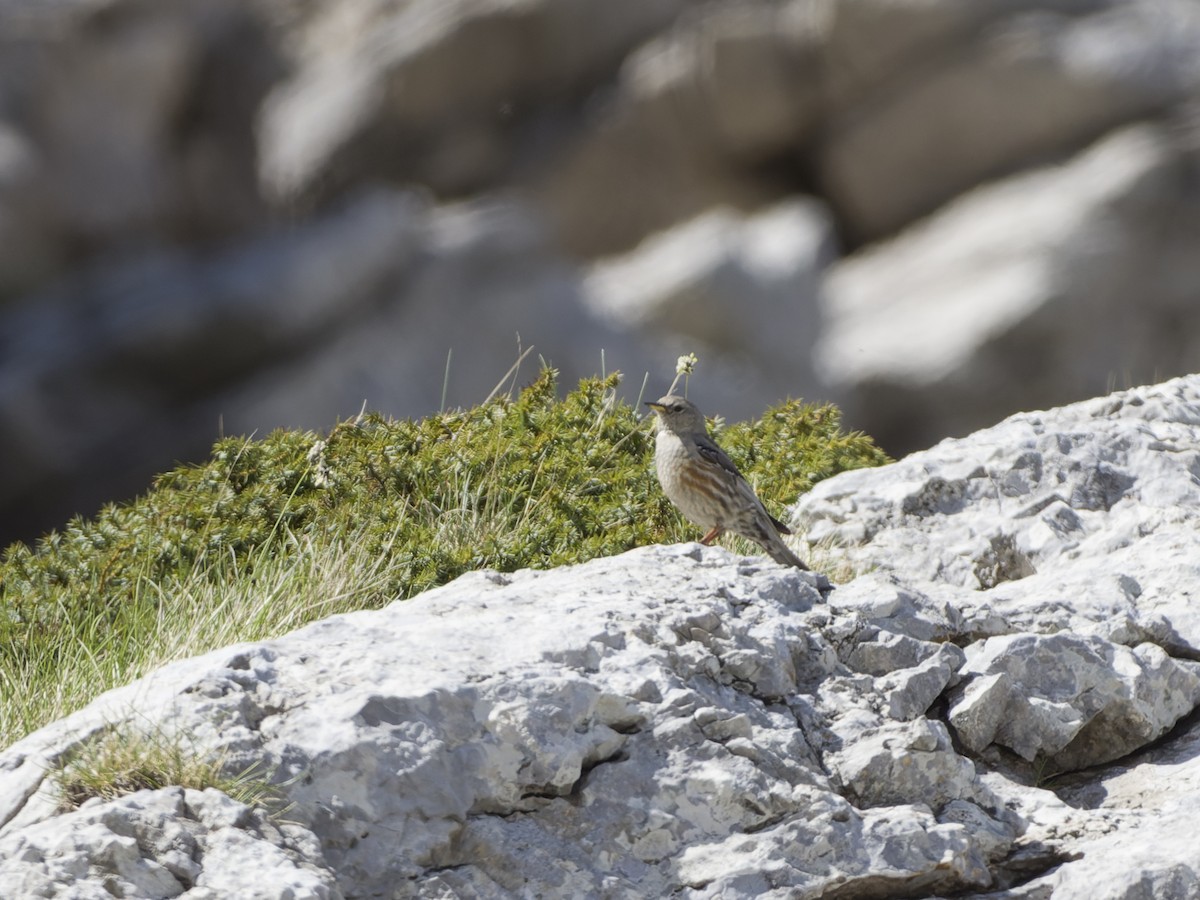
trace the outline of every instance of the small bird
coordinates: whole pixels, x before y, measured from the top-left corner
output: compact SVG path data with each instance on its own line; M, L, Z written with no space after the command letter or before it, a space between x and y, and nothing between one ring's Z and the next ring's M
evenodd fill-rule
M656 452L655 457L658 479L666 495L689 521L708 530L700 542L708 545L726 530L744 537L762 547L776 562L804 569L809 567L787 547L779 535L792 533L787 527L768 513L752 488L726 454L709 436L704 417L693 403L676 395L667 395L657 401L647 401L657 418Z

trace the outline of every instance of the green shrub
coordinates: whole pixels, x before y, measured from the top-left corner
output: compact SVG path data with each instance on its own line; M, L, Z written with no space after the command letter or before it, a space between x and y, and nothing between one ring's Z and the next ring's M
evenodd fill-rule
M92 694L135 678L170 655L197 653L223 642L256 638L346 609L384 605L485 566L505 571L574 563L648 544L694 539L700 535L666 501L652 473L653 436L641 413L615 397L617 376L587 380L558 400L554 372L548 369L518 395L418 420L387 421L373 414L337 425L325 439L308 432L280 431L260 440L228 439L217 443L208 462L164 473L149 492L131 503L107 507L92 519L76 519L32 548L14 544L0 560L0 694L30 697L31 683L45 678L44 691L56 691L70 669L87 661ZM790 402L768 412L762 421L719 427L719 439L778 516L799 493L840 470L883 464L887 457L864 435L842 433L836 408ZM35 698L19 709L0 708L0 745L89 698L72 696L43 708ZM207 617L232 592L240 597L226 626L195 635L195 645L175 647L158 633L178 618ZM287 608L246 612L241 603L260 583L273 585L272 603ZM344 593L325 584L330 577L360 585ZM337 592L338 603L313 602L313 593Z

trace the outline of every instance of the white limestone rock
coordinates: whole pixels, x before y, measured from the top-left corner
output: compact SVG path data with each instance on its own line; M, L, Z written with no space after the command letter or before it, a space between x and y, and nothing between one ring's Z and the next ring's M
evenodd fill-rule
M1021 413L967 438L948 440L886 468L851 472L819 484L796 505L793 518L812 544L831 543L865 576L834 594L834 605L852 600L874 620L891 614L896 603L910 608L905 618L949 615L959 636L1066 631L1133 637L1135 643L1158 634L1174 655L1196 655L1200 649L1200 619L1185 600L1200 571L1196 522L1200 491L1194 472L1200 471L1200 378L1187 377L1043 412ZM1011 548L998 557L997 546Z
M1052 892L1054 898L1092 898L1100 896L1114 900L1136 900L1143 897L1188 897L1200 894L1200 866L1196 864L1194 811L1200 788L1200 730L1190 727L1186 733L1106 769L1098 777L1060 791L1069 803L1110 819L1112 826L1104 831L1088 833L1078 847L1079 857L1027 885L1028 889Z
M987 897L1015 898L1187 896L1195 891L1195 850L1180 817L1200 796L1192 765L1200 729L1195 723L1200 625L1191 601L1198 587L1196 522L1200 515L1200 376L1190 376L1045 412L1025 413L964 439L949 440L883 469L853 472L820 484L796 505L793 524L807 531L808 540L866 573L832 593L830 610L860 622L828 629L844 659L869 672L856 690L879 695L873 707L883 717L889 680L911 670L885 671L890 660L911 662L923 647L897 637L953 641L965 648L966 660L929 713L944 716L994 802L982 807L966 796L947 802L937 817L965 824L984 847L999 821L999 843L986 850L995 882ZM830 726L851 762L863 757L884 773L886 757L866 751L879 721L859 711L831 719ZM996 814L1002 806L1020 822ZM1046 788L1021 783L1042 779Z
M911 585L880 571L869 571L837 589L830 599L830 608L839 613L849 613L882 632L905 636L924 642L942 642L958 636L967 628L962 612L958 606L946 600L935 600L931 595L915 590ZM852 533L858 532L856 526L850 521L838 523ZM815 529L809 536L811 540L816 533L827 534L821 523L815 523ZM864 652L875 652L875 648L864 648ZM842 541L843 537L838 535L837 540Z
M937 654L945 645L916 639L906 634L872 628L875 633L871 635L860 634L848 652L845 662L856 671L878 676L885 675L896 670L918 666Z
M1159 737L1200 702L1200 679L1196 664L1173 661L1158 645L1142 644L1130 649L1094 636L1021 634L987 639L971 646L959 675L968 679L982 678L984 686L949 707L949 719L966 745L977 752L992 742L1004 745L1029 761L1042 756L1057 769L1078 769L1119 758Z
M950 801L972 796L975 771L972 763L954 752L946 726L940 722L923 719L913 722L889 723L873 730L829 757L829 763L856 804L867 807L921 803L938 810Z
M279 823L213 789L202 791L168 788L142 791L106 802L93 800L77 810L0 836L0 897L68 897L84 900L107 900L112 897L135 897L147 900L184 896L191 900L300 900L342 900L334 875L322 863L319 844L305 828Z
M915 666L891 673L883 678L877 685L886 697L888 716L903 721L915 719L923 715L942 693L964 661L963 651L953 644L940 644L937 653Z
M261 869L297 896L519 896L672 895L700 897L942 896L1049 897L1135 898L1140 885L1187 896L1197 876L1185 818L1200 799L1195 709L1200 697L1200 622L1188 603L1200 580L1191 556L1200 508L1200 381L1200 375L1043 413L1029 413L881 469L847 473L818 485L793 511L809 540L864 574L831 591L820 576L694 544L646 548L558 571L480 572L387 609L333 617L273 641L236 646L166 667L0 753L0 887L52 896L98 897L106 882L145 896L261 896L221 878ZM200 750L224 753L235 770L257 761L278 781L292 825L277 825L214 794L161 790L61 814L48 771L79 742L122 722L180 732Z
M231 767L259 761L275 772L290 808L287 817L317 837L324 863L345 895L425 896L431 891L519 892L532 882L548 893L581 896L607 891L665 894L688 887L715 891L716 848L767 861L775 889L812 897L831 884L929 885L952 891L990 884L982 851L963 826L933 819L940 804L975 791L971 764L951 751L941 723L909 723L925 735L867 759L855 790L872 795L871 809L850 805L828 773L830 720L883 722L870 708L875 695L829 692L821 699L802 691L845 670L820 633L829 618L814 575L691 545L647 548L563 571L476 574L385 610L334 617L272 642L234 647L168 667L12 747L0 760L0 784L16 783L0 816L4 841L71 821L54 815L47 783L36 784L48 758L102 722L151 721L187 734L197 745L228 753ZM761 885L763 875L740 870L729 884Z

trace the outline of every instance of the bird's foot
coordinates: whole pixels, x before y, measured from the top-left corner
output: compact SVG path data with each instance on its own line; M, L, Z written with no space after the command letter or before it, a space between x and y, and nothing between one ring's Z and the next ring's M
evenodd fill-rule
M711 545L714 540L721 535L724 529L718 526L715 526L700 539L700 543L707 546Z

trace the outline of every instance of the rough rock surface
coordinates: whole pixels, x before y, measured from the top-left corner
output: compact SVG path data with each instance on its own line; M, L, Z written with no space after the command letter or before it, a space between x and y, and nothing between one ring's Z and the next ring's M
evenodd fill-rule
M1200 890L1191 814L1199 795L1200 627L1188 600L1200 581L1196 563L1200 451L1200 375L1009 421L880 469L845 474L821 483L792 510L816 564L837 562L862 573L831 590L823 577L693 544L648 548L562 570L474 574L389 609L334 617L273 641L233 647L170 665L16 744L0 756L0 894L35 889L45 896L99 897L107 884L148 896L215 897L232 890L237 871L270 870L273 897L558 896L820 897L967 896L1001 898L1193 896ZM181 734L236 766L265 764L292 805L281 825L212 792L148 791L61 814L49 770L73 747L108 728L131 722Z
M70 516L132 492L175 461L199 458L220 433L331 425L367 405L393 416L435 411L450 357L450 402L480 402L530 343L570 381L606 366L664 387L678 352L698 352L704 409L743 419L788 396L835 401L895 455L991 423L1015 410L1052 405L1200 368L1197 314L1200 143L1194 111L1200 91L1200 7L1192 0L720 0L362 0L322 4L294 0L8 0L0 5L0 541L32 539ZM387 201L409 191L400 218L350 240ZM792 248L794 267L755 255L759 246ZM617 296L599 284L616 271L625 285ZM778 210L806 209L802 229ZM715 232L737 249L722 256Z
M988 769L983 781L1009 797L1009 808L1027 818L1026 840L1036 837L1075 859L998 897L1100 897L1191 896L1200 891L1200 866L1182 812L1200 789L1192 762L1200 728L1194 711L1200 698L1200 622L1191 599L1200 583L1200 531L1200 375L1051 410L1021 414L962 440L949 440L883 469L848 473L817 485L793 510L810 543L829 548L864 574L831 594L831 609L862 615L873 638L842 655L870 671L882 661L919 659L920 645L887 637L889 632L924 641L948 635L966 654L937 707L959 742L960 751ZM1064 805L1044 790L1015 787L1015 772L1056 791Z
M310 832L287 823L273 823L263 815L214 790L165 789L146 790L109 802L91 801L72 816L69 829L54 817L0 840L0 859L20 860L20 866L7 866L0 874L0 895L9 898L68 896L82 900L134 897L149 900L185 896L191 900L264 900L287 897L327 900L342 896L332 873L322 863L321 848Z

